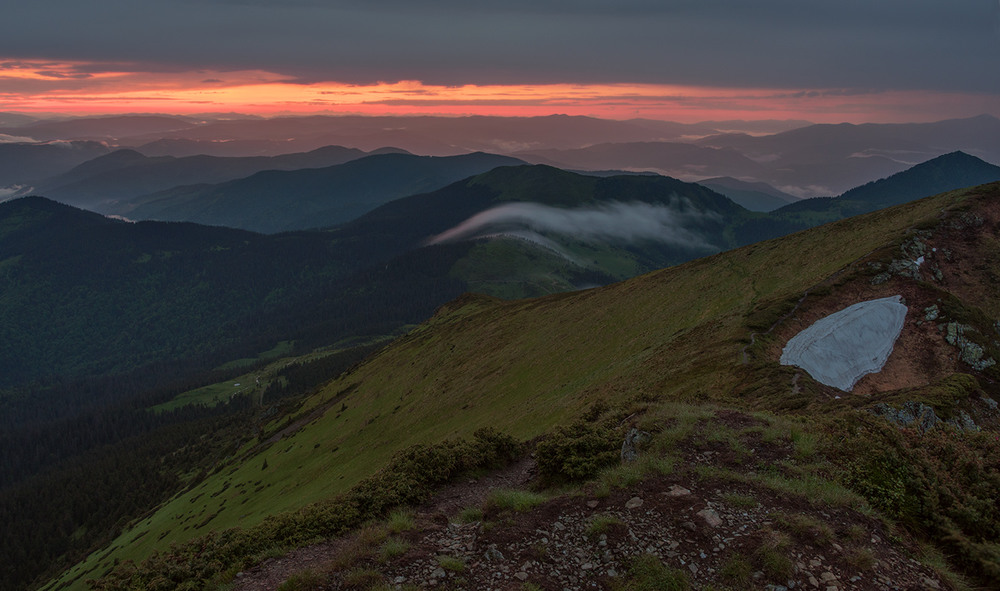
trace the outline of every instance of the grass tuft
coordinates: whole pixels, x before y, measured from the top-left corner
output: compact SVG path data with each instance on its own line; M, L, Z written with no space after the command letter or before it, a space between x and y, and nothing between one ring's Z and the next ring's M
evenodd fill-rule
M498 511L507 511L524 512L530 510L546 501L546 497L541 494L528 491L512 489L498 489L491 492L486 502L486 508Z
M445 570L458 573L466 571L466 564L462 559L447 555L442 555L438 557L438 565Z
M607 514L598 514L593 517L587 527L586 532L589 537L595 538L610 531L614 526L623 524L623 522L615 516Z
M461 523L465 524L483 521L483 510L477 507L464 508L458 515L457 520Z
M383 543L380 549L380 556L383 563L404 554L410 549L411 545L409 542L396 538L390 538Z
M683 571L666 566L656 556L649 554L643 554L634 559L629 569L621 590L626 591L687 591L690 587L689 579Z
M387 522L387 526L392 533L400 533L405 531L409 531L415 528L415 520L413 512L407 509L400 509L390 513Z
M292 574L291 576L278 586L277 591L311 591L320 589L325 580L324 576L317 572L312 570L305 570L300 572Z

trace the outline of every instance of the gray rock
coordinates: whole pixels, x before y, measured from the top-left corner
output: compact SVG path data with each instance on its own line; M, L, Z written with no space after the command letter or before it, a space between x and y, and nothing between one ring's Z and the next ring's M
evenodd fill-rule
M968 338L966 333L976 331L970 326L955 322L949 322L945 328L945 340L951 345L959 349L961 360L974 369L981 371L996 364L996 361L992 358L984 359L985 352L982 346L972 341Z
M933 408L923 403L912 401L906 401L899 410L884 403L877 403L869 411L901 427L916 426L922 433L933 428L942 420L935 413Z
M652 439L652 435L645 431L641 431L635 428L631 428L625 438L620 453L622 461L631 462L638 458L638 448Z
M925 313L925 320L929 321L933 321L937 319L940 315L940 311L937 305L935 303L929 307L924 309Z
M899 260L895 259L891 261L887 271L891 275L896 275L901 277L910 278L921 282L923 278L919 271L920 265L923 261L919 259L918 260L902 259Z
M699 516L711 527L717 527L722 524L722 520L719 516L713 509L708 508L700 511L696 514Z
M496 544L490 544L487 549L484 555L485 559L489 561L504 561L504 556L499 550Z
M970 415L963 410L958 410L958 416L947 421L947 423L962 431L979 431L980 427L975 422Z
M675 484L670 487L669 491L662 493L668 496L675 497L686 496L691 494L691 491L681 486Z
M891 276L888 272L883 272L876 275L870 280L870 284L874 286L880 285L888 282Z
M641 507L643 503L642 499L638 497L633 497L624 504L627 509L635 509Z

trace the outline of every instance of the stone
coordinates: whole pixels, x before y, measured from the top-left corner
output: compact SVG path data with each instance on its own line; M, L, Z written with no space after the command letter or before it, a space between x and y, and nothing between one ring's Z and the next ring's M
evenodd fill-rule
M635 509L641 507L643 503L642 499L638 497L633 497L624 504L627 509Z
M980 427L975 422L969 414L963 410L958 410L957 416L947 421L947 423L963 431L979 431Z
M516 573L515 572L514 577L522 581L525 581L528 577L529 576L526 572L522 571L520 571Z
M490 544L487 549L485 553L485 559L488 561L503 561L504 557L502 553L498 549L496 544Z
M651 434L645 431L641 431L633 427L627 434L623 443L620 454L622 462L631 462L638 458L638 448L647 442L652 438Z
M836 581L837 579L836 575L829 571L826 571L821 574L820 579L824 582Z
M996 361L992 358L983 359L985 352L982 346L969 340L966 336L966 332L974 332L974 329L970 326L954 322L949 322L945 327L945 340L950 344L958 348L960 352L961 360L974 369L982 371L996 364Z
M705 521L705 523L711 527L717 527L722 524L722 520L719 516L713 509L708 508L700 511L696 514L699 516Z
M923 403L912 401L907 401L898 410L884 403L878 403L868 411L901 427L907 427L915 425L922 433L933 428L942 420L935 413L933 408Z
M681 486L675 484L670 487L669 491L662 494L672 497L677 497L690 495L691 491Z
M438 567L432 572L431 576L434 578L442 578L446 577L446 573L444 569L440 567Z
M592 509L597 507L599 505L599 501L595 500L591 500L586 503L587 507Z

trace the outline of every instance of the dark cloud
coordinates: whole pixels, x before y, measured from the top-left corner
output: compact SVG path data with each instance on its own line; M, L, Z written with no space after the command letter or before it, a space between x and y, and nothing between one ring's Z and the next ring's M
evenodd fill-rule
M996 0L842 0L838 2L803 0L520 0L502 2L475 0L89 0L35 0L7 8L0 26L0 56L9 59L92 60L138 63L158 71L263 69L286 75L302 83L327 80L361 83L418 79L428 84L567 83L660 83L755 87L905 89L999 92L1000 8Z

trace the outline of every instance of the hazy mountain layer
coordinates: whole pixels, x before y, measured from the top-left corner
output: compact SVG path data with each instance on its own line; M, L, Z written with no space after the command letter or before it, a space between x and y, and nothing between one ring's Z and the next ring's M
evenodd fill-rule
M36 194L79 207L104 211L116 210L115 202L123 201L182 185L217 183L241 178L263 170L290 170L331 166L366 156L363 151L335 146L328 146L311 152L270 157L225 158L208 156L191 156L183 158L163 157L147 157L133 150L120 150L84 163L63 174L39 183L35 190Z
M700 184L728 197L748 210L765 212L772 211L791 203L797 202L798 198L778 190L765 183L743 181L730 177L717 177L696 181Z
M519 164L519 160L508 157L475 153L449 157L416 156L408 154L380 154L329 167L288 171L264 171L245 178L215 185L199 185L180 187L151 194L107 208L109 213L117 213L133 219L152 219L164 221L183 221L240 228L267 233L338 225L351 220L390 200L436 189L458 180L499 166Z

